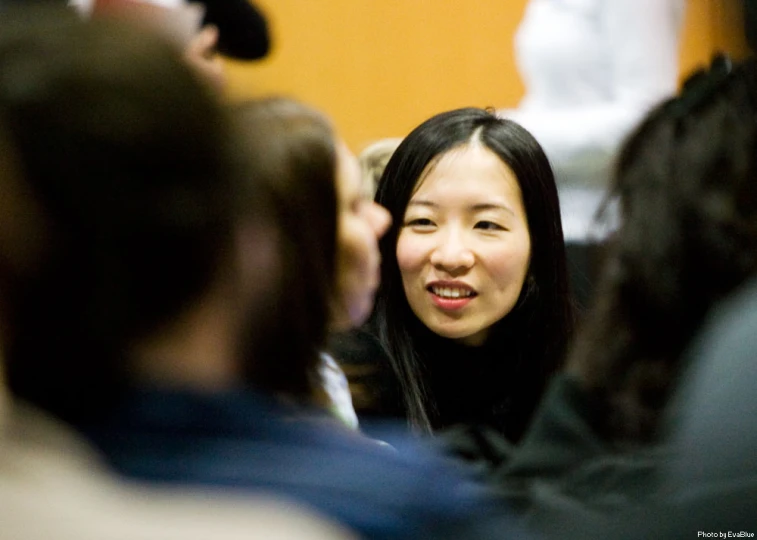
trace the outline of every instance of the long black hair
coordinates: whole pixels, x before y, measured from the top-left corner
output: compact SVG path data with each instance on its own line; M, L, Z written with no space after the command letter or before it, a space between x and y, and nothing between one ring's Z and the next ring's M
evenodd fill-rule
M510 397L515 407L526 408L528 417L535 406L547 379L559 367L573 324L572 302L569 294L565 251L558 198L553 172L541 147L527 131L515 122L500 118L483 109L466 108L439 114L426 121L412 131L399 146L386 166L376 194L376 201L388 209L394 223L380 243L382 258L382 278L372 322L400 382L410 425L421 431L430 431L433 423L430 419L435 406L427 381L422 374L427 351L422 350L421 335L425 329L410 308L403 287L396 255L396 245L407 205L424 171L443 154L469 143L474 138L499 157L514 173L521 188L531 241L531 258L528 273L515 308L492 329L486 344L494 343L497 350L507 348L509 358L494 359L498 364L511 363L511 375L519 380Z
M625 444L643 443L655 438L659 417L681 368L680 359L710 308L757 271L757 67L753 59L731 70L730 62L720 57L713 63L713 70L697 72L686 82L682 94L659 105L638 128L621 150L613 192L620 202L621 224L610 244L608 257L599 282L596 301L570 355L569 368L589 388L594 390L607 404L599 410L598 427L610 440Z

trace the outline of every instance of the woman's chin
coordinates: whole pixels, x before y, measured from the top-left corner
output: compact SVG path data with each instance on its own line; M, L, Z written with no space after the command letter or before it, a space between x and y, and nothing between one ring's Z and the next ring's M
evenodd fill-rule
M475 347L482 345L486 340L488 332L486 329L477 329L473 330L465 328L458 328L441 325L440 326L432 325L423 324L435 334L443 338L451 340L463 345Z
M371 314L374 304L374 298L372 294L358 302L356 302L349 308L349 319L352 327L358 327L364 324L368 319Z
M370 315L373 307L373 299L368 302L352 303L351 305L334 316L331 327L332 331L337 332L344 332L360 326L366 322Z

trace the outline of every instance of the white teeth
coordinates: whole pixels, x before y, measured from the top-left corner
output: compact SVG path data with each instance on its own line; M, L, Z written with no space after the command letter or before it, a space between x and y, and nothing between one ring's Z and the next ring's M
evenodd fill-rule
M432 291L435 295L446 298L464 298L468 297L473 296L473 292L469 290L465 289L461 289L444 287L432 287Z

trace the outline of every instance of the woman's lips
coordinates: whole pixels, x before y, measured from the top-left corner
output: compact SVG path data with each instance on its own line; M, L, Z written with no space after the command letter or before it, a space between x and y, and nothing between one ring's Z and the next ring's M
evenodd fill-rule
M462 309L475 299L478 294L467 284L455 282L435 282L428 285L426 289L430 295L432 303L444 311L454 311Z
M470 303L475 297L470 297L455 299L441 297L430 292L432 303L444 311L454 311L462 309Z

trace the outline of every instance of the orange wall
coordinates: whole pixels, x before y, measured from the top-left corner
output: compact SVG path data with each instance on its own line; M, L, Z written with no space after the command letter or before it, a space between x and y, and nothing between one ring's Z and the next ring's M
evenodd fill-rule
M514 63L512 37L528 0L329 0L254 0L268 15L274 42L272 53L264 61L252 63L227 62L231 98L239 98L272 93L287 94L316 106L330 115L349 144L357 151L376 138L403 135L423 120L441 111L466 105L503 107L516 105L524 90ZM681 69L683 74L705 61L717 47L739 54L745 51L737 0L688 0L686 24L682 38Z
M687 8L685 25L681 40L680 69L683 76L700 66L707 63L714 51L725 51L736 58L744 56L748 51L743 30L743 18L741 10L741 0L687 0Z

